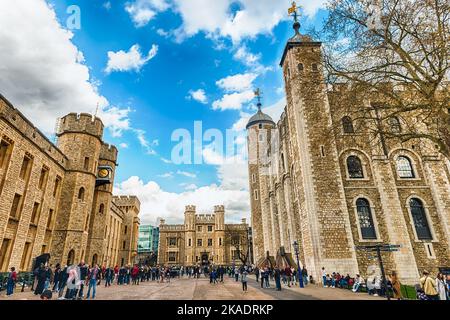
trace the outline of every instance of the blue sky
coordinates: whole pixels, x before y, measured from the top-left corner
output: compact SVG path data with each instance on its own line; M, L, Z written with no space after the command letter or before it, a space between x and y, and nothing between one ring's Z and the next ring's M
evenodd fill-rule
M206 159L204 164L177 165L169 162L172 150L176 143L171 141L172 132L181 127L193 133L194 121L202 121L203 131L213 128L224 132L232 128L241 135L246 133L241 126L256 109L249 93L259 86L263 92L263 101L270 114L277 118L284 105L284 93L281 72L278 64L287 39L292 36L292 21L286 15L291 1L244 0L240 1L170 0L145 0L115 1L91 0L33 0L32 4L25 0L18 0L8 8L0 8L7 16L0 20L0 43L6 40L18 42L7 49L9 62L0 66L2 73L7 75L1 84L2 93L9 99L48 135L52 136L55 118L69 112L95 112L96 104L100 104L99 114L107 127L104 140L118 146L120 155L116 179L116 193L136 193L143 203L142 217L145 222L153 223L156 217L164 217L171 222L180 222L185 204L197 204L202 211L212 210L212 205L222 201L229 209L231 221L239 221L241 217L249 217L249 212L245 162L219 163ZM304 1L306 17L302 18L303 28L319 24L326 12L320 9L325 1ZM72 15L66 11L71 4L80 7L81 29L67 30L67 20ZM57 91L63 93L47 95L27 92L20 84L40 92ZM18 32L6 32L3 23L9 27ZM17 68L23 68L22 79L17 74ZM40 80L38 73L47 77Z

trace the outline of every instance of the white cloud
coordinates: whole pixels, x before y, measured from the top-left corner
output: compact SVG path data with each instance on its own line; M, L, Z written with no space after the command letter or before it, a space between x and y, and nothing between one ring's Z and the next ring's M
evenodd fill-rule
M289 19L287 15L287 8L290 2L283 3L283 2L271 0L242 0L238 1L234 0L136 0L127 4L126 9L130 14L136 26L141 27L149 23L155 16L159 12L169 9L176 11L181 17L183 23L174 33L178 41L195 35L200 32L204 32L209 37L215 39L222 37L230 38L236 43L246 38L254 38L260 34L271 34L274 27L284 20ZM314 16L318 9L323 8L327 0L303 0L302 5L307 16ZM232 12L231 7L238 5L238 9Z
M127 149L129 147L127 143L121 143L120 142L119 147L123 149Z
M130 110L111 106L107 99L99 93L99 83L91 78L88 66L84 64L83 53L72 43L73 33L62 27L58 21L54 9L43 0L17 0L12 2L8 1L0 1L0 89L3 95L8 99L36 125L45 133L51 135L54 131L56 118L61 117L71 112L85 112L93 114L99 104L99 114L102 118L105 125L117 136L129 126L128 114Z
M263 74L274 69L271 66L267 67L263 66L260 61L261 59L261 53L255 54L251 53L247 47L246 45L241 45L236 51L233 56L234 59L241 62L246 66L254 73L259 74Z
M169 172L162 174L158 175L158 177L163 178L173 178L174 176L173 172Z
M254 98L254 94L253 90L247 90L247 91L231 93L232 94L226 94L219 100L213 102L213 110L222 110L220 111L229 110L238 110L242 109L243 104L250 102Z
M206 96L206 92L202 89L200 89L195 91L191 90L189 93L191 98L203 104L207 104L208 102L208 100Z
M190 191L196 190L198 187L197 185L193 184L182 183L179 185L185 189L185 190Z
M169 164L174 163L172 161L163 157L159 158L161 159L161 161L167 164Z
M140 218L142 224L149 224L154 223L159 216L165 219L167 223L183 223L184 219L184 211L186 205L196 205L198 213L213 213L214 205L225 205L226 211L226 221L232 223L239 223L242 218L249 218L249 198L248 191L227 189L226 187L213 184L195 189L179 193L170 192L163 190L155 181L144 182L138 177L134 176L121 183L117 184L114 189L115 194L123 195L132 194L138 196L141 202L141 209Z
M103 3L103 7L107 10L109 11L110 10L112 6L110 1L106 1L108 2Z
M195 178L197 177L196 174L184 171L179 170L178 169L177 174L180 175L191 178Z
M136 27L142 27L146 25L155 17L158 12L164 11L169 8L168 2L164 0L137 0L135 1L126 3L125 9L130 15Z
M153 140L153 142L149 142L146 137L146 133L144 130L140 129L133 129L134 132L141 146L145 149L147 154L150 155L156 155L157 153L154 149L155 146L156 148L159 144L159 140Z
M242 92L251 89L253 85L253 81L259 76L253 73L246 73L244 74L238 74L221 79L216 82L216 85L223 90L227 92Z
M110 73L116 71L124 72L133 70L138 73L144 65L156 56L158 49L158 45L152 45L152 47L149 51L147 56L142 56L139 45L135 43L128 52L121 50L117 52L109 51L108 54L108 62L106 67L105 72Z

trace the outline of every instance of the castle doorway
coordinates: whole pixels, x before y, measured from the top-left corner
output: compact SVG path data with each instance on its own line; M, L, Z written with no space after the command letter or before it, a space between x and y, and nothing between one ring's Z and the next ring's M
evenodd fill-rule
M207 253L203 253L201 257L201 259L202 265L207 266L205 265L209 265L209 257Z

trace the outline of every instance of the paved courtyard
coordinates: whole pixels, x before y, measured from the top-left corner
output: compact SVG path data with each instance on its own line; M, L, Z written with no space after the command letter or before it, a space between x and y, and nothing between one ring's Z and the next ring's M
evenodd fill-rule
M369 299L373 300L382 298L370 296L364 293L354 293L349 290L345 290L336 288L322 288L315 285L310 285L302 289L297 287L293 288L283 287L281 293L275 290L272 282L272 288L265 289L261 289L259 284L251 278L248 284L248 292L243 293L240 282L236 282L229 277L225 277L223 283L213 285L209 283L209 279L204 278L196 279L174 279L169 283L145 282L135 285L120 286L114 285L105 289L103 284L97 287L97 300L279 300L362 300ZM40 299L27 289L22 294L19 287L13 297L7 298L3 291L0 297L0 300L36 300Z

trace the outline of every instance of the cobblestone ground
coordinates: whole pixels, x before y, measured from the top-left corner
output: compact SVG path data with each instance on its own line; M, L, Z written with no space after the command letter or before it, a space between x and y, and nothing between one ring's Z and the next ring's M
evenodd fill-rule
M354 293L348 290L334 288L323 288L313 285L309 285L305 288L291 287L291 288L283 286L282 292L276 291L273 286L273 282L271 288L261 289L259 284L251 278L248 284L248 292L244 293L240 282L235 282L233 278L225 277L223 283L213 285L209 283L209 279L204 278L196 279L172 279L170 283L145 282L135 285L120 286L114 285L105 289L103 284L97 287L97 293L96 300L349 300L382 299L382 298L370 296L364 293ZM0 297L0 300L38 300L40 299L27 289L22 294L19 287L13 297L6 297L3 291ZM85 295L88 289L85 288Z

